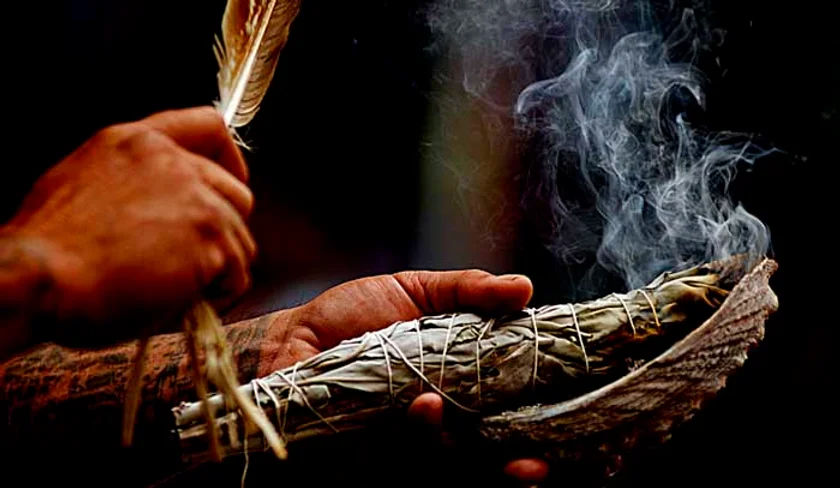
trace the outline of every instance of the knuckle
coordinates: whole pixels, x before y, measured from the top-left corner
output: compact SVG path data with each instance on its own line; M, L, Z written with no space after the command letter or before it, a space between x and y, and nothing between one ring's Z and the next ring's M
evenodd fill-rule
M95 145L117 145L119 144L131 136L137 130L134 124L119 124L106 127L95 133L91 140Z
M206 224L211 225L215 228L222 230L224 223L224 213L221 208L217 205L211 204L207 203L209 204L205 204L205 210L203 214L204 217L203 220Z
M113 136L117 150L125 153L131 156L133 161L142 162L148 161L150 157L172 152L172 145L166 137L142 123L143 122L139 122L121 127L114 128L115 132Z
M224 225L223 224L224 218L222 210L216 206L206 202L201 202L199 206L195 219L195 225L200 234L203 238L213 242L221 241Z
M212 182L216 179L214 176L215 170L213 167L214 163L203 158L199 158L195 160L196 164L194 164L195 174L207 183L212 185Z
M173 154L159 154L159 160L166 169L167 176L177 183L179 187L188 187L191 185L197 185L201 177L196 170L186 163L180 158Z
M148 158L148 161L156 163L167 178L171 179L171 181L176 182L179 188L187 188L196 187L201 179L200 169L195 165L190 163L187 158L173 147L156 148Z
M402 287L407 289L409 288L414 289L420 284L421 280L420 273L422 272L416 271L405 271L394 274L394 278L399 282Z
M494 276L490 273L479 269L470 269L464 271L462 276L464 280L479 280L488 278Z
M430 295L435 295L436 284L433 273L421 271L405 271L393 275L398 284L407 294L412 301L421 311L425 313L434 309L434 304Z

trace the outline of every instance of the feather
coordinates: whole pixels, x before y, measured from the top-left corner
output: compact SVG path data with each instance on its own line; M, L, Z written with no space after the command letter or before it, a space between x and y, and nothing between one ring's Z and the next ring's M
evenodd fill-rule
M234 129L247 125L255 116L274 76L280 52L288 40L290 28L300 9L301 0L228 0L222 23L222 39L217 38L214 51L219 65L218 81L221 100L216 104L227 126ZM224 395L238 407L246 422L252 424L263 433L269 446L280 459L286 459L285 444L263 412L254 402L239 393L233 358L227 345L221 323L213 308L205 302L198 302L186 319L186 330L197 391L203 401L207 395L207 379L211 380ZM142 395L142 376L149 345L148 336L139 341L135 365L127 391L123 418L122 441L125 447L132 445L137 413ZM215 459L220 460L222 456L218 441L218 435L210 410L205 410L212 438L210 442ZM198 362L199 345L205 351L205 366L203 375Z
M220 95L219 109L228 127L237 128L247 125L255 116L262 102L276 70L280 52L287 42L291 25L300 10L301 0L229 0L223 18L221 39L216 40L215 52L219 66L218 80Z
M290 28L300 9L301 0L228 0L222 23L222 40L217 37L214 51L219 65L218 81L220 97L217 107L228 127L234 129L244 126L251 122L259 109L276 71L279 55L288 40ZM233 358L227 344L221 322L212 306L200 301L194 308L186 323L187 336L193 348L203 347L205 359L203 375L197 363L197 354L192 354L197 391L204 401L207 396L206 381L211 380L229 401L236 405L245 422L245 439L251 424L263 433L268 445L279 459L287 459L285 443L261 409L249 398L240 393ZM216 459L220 460L222 456L218 440L218 433L210 410L206 409L205 414L211 437L211 449Z

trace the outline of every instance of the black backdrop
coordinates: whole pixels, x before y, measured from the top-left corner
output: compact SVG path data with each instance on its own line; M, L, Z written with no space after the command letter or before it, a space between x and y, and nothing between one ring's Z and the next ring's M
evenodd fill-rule
M790 4L746 0L716 3L721 23L731 32L722 54L727 74L714 82L709 97L709 117L721 127L760 134L788 153L769 158L737 185L746 206L771 226L774 253L782 267L773 284L780 297L781 311L769 322L767 339L724 393L697 419L679 430L672 441L623 472L616 484L659 486L755 485L776 482L801 485L829 479L837 425L829 395L835 384L827 369L835 346L831 308L832 233L837 207L830 192L836 165L838 63L836 35L828 2L808 1ZM413 267L484 267L497 271L521 271L533 276L541 299L558 296L551 288L558 278L546 274L538 259L483 260L447 253L448 242L441 241L433 254L417 252L422 204L420 184L421 138L427 119L428 90L435 63L424 49L427 34L417 10L422 1L330 1L306 2L263 110L246 136L258 149L249 156L258 208L253 225L263 252L256 268L257 287L232 314L232 318L297 303L346 278ZM99 128L164 109L206 104L215 99L215 63L210 48L224 1L162 0L66 0L10 7L4 14L4 104L9 122L4 128L4 170L0 179L0 209L4 218L10 215L33 179ZM225 476L218 468L210 472L219 485L237 480L238 464ZM401 460L406 474L425 465L420 459ZM330 478L321 473L309 480L315 484Z

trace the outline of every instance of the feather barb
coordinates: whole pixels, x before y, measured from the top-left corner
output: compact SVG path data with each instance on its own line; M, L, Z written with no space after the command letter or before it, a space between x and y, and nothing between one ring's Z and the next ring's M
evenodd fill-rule
M222 23L222 37L216 41L215 51L219 67L218 79L220 95L219 109L229 127L236 128L245 126L254 118L264 98L276 70L279 54L287 42L292 23L300 11L301 0L229 0Z

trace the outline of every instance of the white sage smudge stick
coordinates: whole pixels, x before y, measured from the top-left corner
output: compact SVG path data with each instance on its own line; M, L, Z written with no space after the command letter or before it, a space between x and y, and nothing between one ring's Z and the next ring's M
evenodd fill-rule
M307 360L241 387L247 396L258 399L259 406L269 412L286 442L362 428L390 409L405 409L421 391L437 391L451 407L470 413L487 415L513 408L567 399L587 392L628 373L645 360L653 358L712 315L724 301L740 275L729 275L732 265L716 263L661 276L645 288L582 303L546 306L498 318L461 314L422 318L416 321L396 323L385 329L346 341ZM226 410L222 396L213 396L207 401L217 413L216 424L218 439L226 455L240 453L245 449L242 439L247 434L247 447L252 450L267 449L263 435L243 424L240 413ZM183 404L173 409L184 455L198 461L207 450L208 428L201 414L204 402Z

